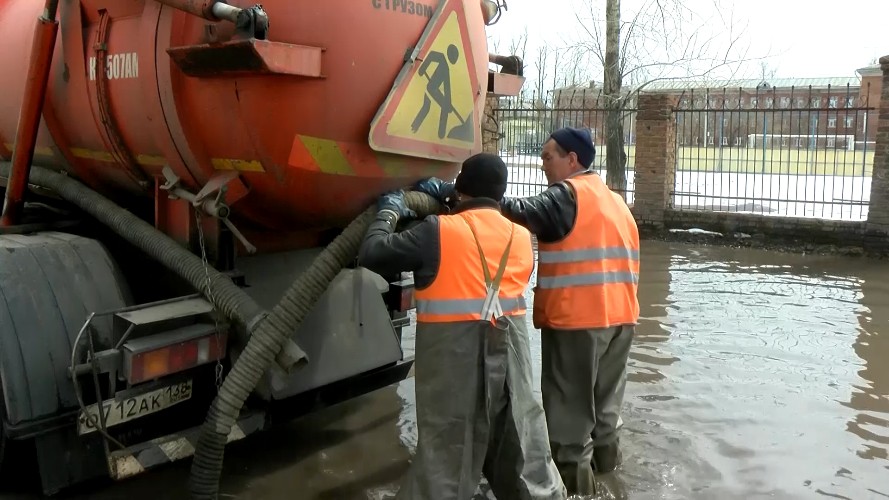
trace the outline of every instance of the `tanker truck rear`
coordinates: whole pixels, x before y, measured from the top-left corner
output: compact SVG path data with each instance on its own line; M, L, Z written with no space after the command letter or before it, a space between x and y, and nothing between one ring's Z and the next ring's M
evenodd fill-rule
M195 498L216 498L225 445L286 419L383 387L406 377L413 361L401 352L401 331L411 323L411 276L380 276L355 265L355 255L379 194L430 175L452 179L462 160L482 149L481 127L487 95L516 95L522 83L520 59L488 53L485 30L503 14L506 2L486 0L327 0L323 2L268 0L259 5L239 0L0 0L0 190L4 198L0 229L0 460L15 460L13 444L35 447L43 491L49 494L98 475L122 480L161 464L192 457L190 488ZM408 200L419 213L435 213L435 201L412 192Z

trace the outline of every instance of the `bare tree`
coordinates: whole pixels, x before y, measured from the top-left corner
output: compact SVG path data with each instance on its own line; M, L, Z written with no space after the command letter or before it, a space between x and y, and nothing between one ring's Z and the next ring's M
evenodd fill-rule
M537 71L535 82L535 95L539 105L543 105L546 101L545 96L546 77L548 72L548 60L552 51L547 44L541 44L538 48L535 64Z
M509 50L508 54L518 56L521 60L523 65L522 70L523 74L527 74L525 70L528 68L527 61L528 30L527 25L523 32L519 35L511 39L509 46ZM526 87L522 87L521 94L526 94Z
M610 187L622 195L626 200L626 162L627 156L624 150L623 125L621 118L622 105L621 98L622 79L623 74L619 58L620 40L620 12L621 4L620 0L606 0L606 42L604 62L604 72L603 87L606 109L606 178Z
M524 63L526 60L528 40L528 28L526 26L522 34L515 37L510 41L508 54L518 56Z
M718 75L731 79L744 65L752 60L748 55L748 48L742 45L746 26L739 27L732 8L727 8L721 4L722 0L640 0L641 6L626 20L622 20L621 0L605 0L604 20L601 15L601 0L586 0L585 15L577 14L584 38L576 44L577 48L593 56L603 71L603 94L606 111L606 168L608 185L626 197L626 156L623 126L629 103L635 102L637 94L657 81L685 78L706 80ZM713 3L716 18L702 18L698 13L702 2Z
M761 77L762 81L767 82L775 77L776 73L776 69L772 67L767 61L761 61L761 68L760 66L761 72Z

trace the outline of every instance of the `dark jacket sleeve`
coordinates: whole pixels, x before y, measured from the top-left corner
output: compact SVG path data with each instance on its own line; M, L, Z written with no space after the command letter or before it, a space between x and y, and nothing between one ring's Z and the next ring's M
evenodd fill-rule
M501 210L504 216L510 220L525 227L542 242L555 242L564 238L573 228L576 216L576 203L572 192L566 183L556 183L537 196L525 198L504 198L501 202Z
M430 216L409 228L397 233L383 215L378 215L369 227L359 251L358 264L383 276L389 276L404 272L413 272L416 286L423 287L432 281L438 271L440 258L439 229L439 221L437 216Z

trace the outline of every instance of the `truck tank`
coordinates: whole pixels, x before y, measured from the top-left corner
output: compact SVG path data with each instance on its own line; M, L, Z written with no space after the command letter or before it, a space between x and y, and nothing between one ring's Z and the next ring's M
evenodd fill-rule
M434 139L420 148L406 147L407 155L371 146L370 129L406 59L438 6L435 0L330 0L323 2L264 1L261 5L269 20L269 40L239 39L234 23L213 22L155 1L83 0L59 3L60 24L34 160L35 164L66 170L87 185L127 206L154 194L153 181L167 165L186 188L196 191L219 172L238 172L237 189L247 192L232 205L232 218L246 235L271 230L278 236L258 236L257 246L295 230L308 231L347 224L381 193L429 175L453 177L462 159L481 149L478 125L487 89L488 61L484 16L479 0L458 1L464 29L451 71L453 81L466 76L465 88L452 88L454 110L447 125L448 131L468 120L467 134L455 141L432 134L439 122L439 109L429 109L419 134ZM9 159L25 86L34 22L43 7L43 0L1 0L0 27L5 43L0 59L0 156ZM423 91L433 71L411 93L398 118L415 117L423 107ZM248 2L232 1L232 6L251 7Z
M430 176L453 178L465 158L482 150L482 124L486 96L517 94L523 82L520 58L487 53L486 27L499 19L506 2L487 0L329 0L322 2L268 0L260 5L241 0L0 0L0 69L0 190L4 198L0 229L0 467L10 452L6 440L34 445L43 489L47 495L99 475L121 480L166 463L194 456L190 486L193 498L216 498L226 444L286 419L384 387L406 377L414 361L401 351L401 331L411 323L412 281L408 273L384 277L356 265L357 250L380 194ZM442 209L431 197L408 192L406 202L422 216Z

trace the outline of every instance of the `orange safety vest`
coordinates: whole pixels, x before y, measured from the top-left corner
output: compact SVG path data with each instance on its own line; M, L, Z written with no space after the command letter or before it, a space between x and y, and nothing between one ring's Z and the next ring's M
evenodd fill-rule
M525 314L526 306L524 294L533 272L534 260L531 236L528 230L509 221L495 209L480 208L451 215L439 215L440 262L438 272L432 283L424 288L415 290L417 317L418 323L445 323L471 321L492 320L482 316L487 292L486 276L491 281L503 262L498 295L503 316L515 316ZM484 254L487 265L487 272L482 266L480 253Z
M534 308L534 323L536 327L568 330L602 328L637 323L639 314L637 293L639 277L639 236L637 226L632 214L623 199L608 188L598 174L585 174L566 180L576 195L577 209L575 224L570 233L561 241L554 243L538 243L538 282L535 289Z

